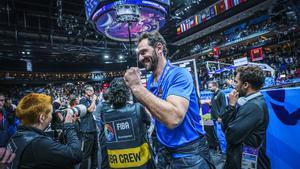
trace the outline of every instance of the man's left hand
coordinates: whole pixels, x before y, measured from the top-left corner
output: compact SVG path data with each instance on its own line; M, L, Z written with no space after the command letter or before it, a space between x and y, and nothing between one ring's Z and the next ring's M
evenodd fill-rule
M141 85L141 81L140 72L139 68L135 67L131 67L129 70L128 68L124 76L124 79L127 86L132 89L132 88L136 86Z

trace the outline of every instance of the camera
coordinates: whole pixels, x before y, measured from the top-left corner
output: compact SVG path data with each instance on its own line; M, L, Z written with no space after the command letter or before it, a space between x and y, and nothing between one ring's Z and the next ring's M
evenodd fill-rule
M60 112L64 118L65 117L66 117L68 111L71 115L77 114L76 115L76 116L81 117L85 116L87 112L87 109L85 105L81 104L77 105L72 108L68 108L60 110L60 109L55 112Z
M65 119L66 116L68 112L72 115L76 114L77 117L82 117L86 115L87 111L87 109L85 105L81 104L77 105L72 108L63 107L59 104L53 104L54 110L51 123L51 130L46 131L46 134L55 140L59 141L61 143L67 143L64 141L66 141L63 136L63 127Z

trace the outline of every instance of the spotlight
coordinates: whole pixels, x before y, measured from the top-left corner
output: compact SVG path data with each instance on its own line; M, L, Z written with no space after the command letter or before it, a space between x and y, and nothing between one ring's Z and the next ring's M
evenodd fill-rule
M124 58L121 54L119 57L119 59L123 59Z
M110 57L107 55L105 55L104 58L107 59Z

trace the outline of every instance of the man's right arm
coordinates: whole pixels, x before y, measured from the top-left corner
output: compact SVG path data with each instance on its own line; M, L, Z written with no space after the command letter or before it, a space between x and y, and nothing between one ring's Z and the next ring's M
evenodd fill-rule
M144 86L140 85L133 88L132 87L132 91L136 98L144 105L145 105L150 112L152 116L153 116L158 120L166 125L166 127L170 128L171 129L177 127L182 121L184 117L188 107L189 103L187 99L177 96L172 95L172 96L167 97L167 101L157 97L146 89Z
M228 128L228 124L231 122L234 117L235 110L235 106L228 105L225 110L225 112L221 115L222 123L222 130L224 130L224 131Z
M261 119L261 114L259 107L255 104L250 103L246 105L243 105L245 106L239 108L236 116L227 123L227 127L225 131L226 139L229 144L238 144L242 143L249 134L255 129L257 124Z
M125 73L124 77L126 84L131 90L134 96L150 111L151 115L161 122L170 129L172 129L180 125L184 118L188 108L189 104L189 99L188 97L193 89L191 85L193 85L186 80L187 77L192 78L188 71L179 73L178 75L172 84L172 87L169 88L166 100L161 99L153 94L144 87L141 82L140 73L138 68L130 68ZM171 88L179 89L176 94ZM183 97L178 94L179 93L187 97Z

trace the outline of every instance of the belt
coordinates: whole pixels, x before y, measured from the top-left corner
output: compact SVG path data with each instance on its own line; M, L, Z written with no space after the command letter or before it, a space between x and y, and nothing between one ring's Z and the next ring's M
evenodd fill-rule
M202 141L206 141L202 138L204 138L204 135L200 135L200 137L191 142L188 143L183 146L175 148L166 148L168 152L173 153L178 153L183 154L187 153L185 154L190 154L191 150L192 151L198 150L194 148L198 146L196 145L194 144L196 144L200 145ZM193 146L194 145L196 146Z

